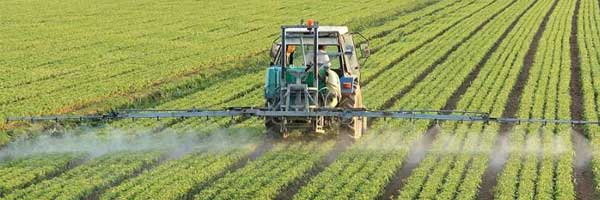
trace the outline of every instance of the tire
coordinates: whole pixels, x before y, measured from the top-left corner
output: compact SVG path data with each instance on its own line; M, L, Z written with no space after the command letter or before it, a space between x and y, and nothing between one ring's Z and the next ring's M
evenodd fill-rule
M345 136L351 139L355 140L359 139L362 135L364 129L366 129L366 120L362 117L354 117L350 120L343 120L340 126L340 130L343 138ZM340 103L340 107L346 109L363 108L362 99L362 93L360 89L360 86L356 86L355 93L351 95L344 95Z

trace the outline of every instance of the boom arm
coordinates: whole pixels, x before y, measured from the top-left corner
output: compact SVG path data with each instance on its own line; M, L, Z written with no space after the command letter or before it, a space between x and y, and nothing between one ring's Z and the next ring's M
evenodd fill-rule
M110 112L105 114L91 115L68 115L46 116L10 117L6 119L7 123L13 121L28 121L32 122L47 121L96 121L107 120L130 119L151 119L174 118L228 117L325 117L346 118L359 117L422 120L447 121L497 123L533 123L556 124L569 124L576 125L595 124L600 125L599 121L592 121L561 119L527 119L513 118L491 117L487 113L479 112L456 111L440 110L409 110L387 111L377 111L346 109L321 109L309 112L303 111L273 111L263 108L229 108L221 110L196 109L182 110L122 110Z

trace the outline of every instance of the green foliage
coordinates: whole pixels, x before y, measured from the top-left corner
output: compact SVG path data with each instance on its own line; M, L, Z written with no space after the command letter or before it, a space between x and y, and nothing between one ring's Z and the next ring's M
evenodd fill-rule
M242 158L246 153L241 151L235 151L227 153L201 153L188 155L178 160L173 160L163 164L156 168L145 172L136 178L128 180L116 187L112 188L102 195L100 199L181 199L194 190L197 186L206 184L229 167Z
M86 198L96 192L108 188L132 175L133 174L142 170L148 166L157 163L161 154L156 152L146 153L123 152L103 156L95 159L85 164L68 171L57 177L37 183L29 187L16 190L11 193L6 195L4 199L79 199Z
M59 173L68 169L70 165L82 158L82 156L78 154L49 154L45 155L36 155L22 158L18 158L0 163L0 196L4 195L33 183L43 180L48 177Z

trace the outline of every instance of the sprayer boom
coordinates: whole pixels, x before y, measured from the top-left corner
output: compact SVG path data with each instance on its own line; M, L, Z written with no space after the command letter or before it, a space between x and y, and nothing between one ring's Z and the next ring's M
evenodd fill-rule
M595 124L600 126L600 122L596 121L573 120L567 119L530 119L490 117L488 113L480 112L457 111L447 110L409 110L387 111L373 111L361 109L320 109L312 111L274 111L264 108L257 108L237 107L220 110L199 109L177 110L121 110L109 112L104 114L90 115L67 115L45 116L9 117L5 120L8 122L15 121L27 121L31 122L50 121L103 121L123 119L151 119L176 118L229 117L277 117L281 118L294 117L304 117L308 118L315 117L327 117L343 119L350 119L354 117L419 120L440 121L474 122L495 123L517 123L567 124L578 125Z

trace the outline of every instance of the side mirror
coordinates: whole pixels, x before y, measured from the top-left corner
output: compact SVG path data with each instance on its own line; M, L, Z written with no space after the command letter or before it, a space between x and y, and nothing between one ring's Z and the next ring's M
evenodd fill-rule
M276 43L273 43L270 51L270 57L274 59L275 58L278 56L279 48L280 50L281 45Z
M370 51L369 47L367 43L364 43L360 45L360 47L361 53L363 58L367 58L370 57Z

